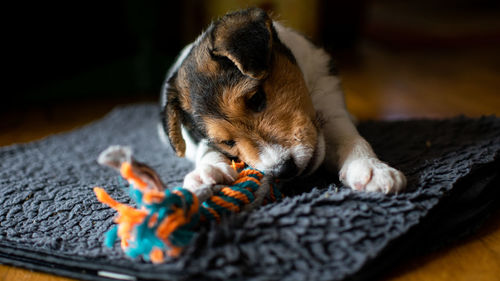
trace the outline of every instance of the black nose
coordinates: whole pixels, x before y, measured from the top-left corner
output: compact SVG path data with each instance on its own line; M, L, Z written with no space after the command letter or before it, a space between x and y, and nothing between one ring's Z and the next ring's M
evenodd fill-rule
M291 178L297 174L298 170L298 168L292 158L290 158L276 168L274 170L274 176L280 179L287 179Z

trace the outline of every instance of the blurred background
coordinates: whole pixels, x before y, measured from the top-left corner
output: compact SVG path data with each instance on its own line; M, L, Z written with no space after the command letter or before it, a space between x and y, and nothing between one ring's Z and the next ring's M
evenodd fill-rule
M228 0L142 1L126 0L90 1L35 1L31 3L13 1L2 8L5 14L3 41L5 49L3 67L5 71L0 109L0 130L23 116L11 116L32 105L39 108L51 108L55 104L74 103L69 115L79 105L87 105L91 110L105 104L157 99L167 69L183 46L195 39L210 21L230 11L257 5L272 13L274 17L304 34L319 46L323 46L337 58L351 110L360 118L390 118L451 116L463 113L475 116L483 114L499 113L500 103L500 0L408 0L337 1L319 0ZM449 100L454 92L461 98ZM425 100L425 105L414 105ZM470 106L466 111L462 105Z

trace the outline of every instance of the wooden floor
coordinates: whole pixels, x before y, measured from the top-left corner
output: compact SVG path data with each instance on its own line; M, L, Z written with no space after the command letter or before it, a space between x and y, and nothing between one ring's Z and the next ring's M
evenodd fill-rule
M463 114L474 117L492 114L500 115L500 53L497 48L484 48L472 50L405 51L388 50L365 44L357 53L345 56L339 61L349 110L360 119L387 119L428 117L433 118L449 117ZM402 262L384 276L382 280L451 280L455 281L476 280L500 280L500 211L491 217L477 233L469 238L430 254ZM99 100L34 106L0 113L0 145L6 145L38 139L47 135L76 128L101 117L115 105L125 101L113 100ZM0 280L35 280L40 281L55 280L60 281L69 279L8 266L0 265Z

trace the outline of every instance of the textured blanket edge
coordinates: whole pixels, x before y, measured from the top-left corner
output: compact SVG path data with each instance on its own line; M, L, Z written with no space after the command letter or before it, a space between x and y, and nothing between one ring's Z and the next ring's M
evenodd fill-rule
M500 204L500 175L491 174L500 169L500 158L493 162L476 168L458 182L452 195L441 200L429 213L423 220L412 229L391 242L377 257L363 266L350 280L369 280L386 275L400 264L409 259L430 253L454 244L475 233L490 217ZM484 175L491 176L475 184L474 180ZM473 192L463 192L468 188L472 188ZM435 225L441 226L436 232Z
M395 267L403 260L441 248L472 234L487 220L493 211L497 209L500 202L500 189L497 188L500 183L500 176L496 175L474 186L481 191L471 194L464 194L456 191L453 196L441 201L433 208L428 216L411 230L390 243L377 257L367 264L354 275L349 280L364 280L382 276ZM82 266L81 260L33 251L26 249L20 249L12 248L7 245L2 245L0 252L0 263L77 279L88 280L131 280L157 278L157 276L127 268L112 266L85 260L85 266ZM495 162L479 167L472 171L457 184L456 188L462 189L471 188L471 180L486 171L498 171L500 167L500 162L497 158ZM435 225L444 225L439 234L428 230ZM474 210L473 214L465 218L461 215ZM457 232L461 233L460 237L446 235ZM477 210L476 202L481 202L482 208ZM458 201L462 203L453 207L451 203ZM447 223L450 219L453 223Z

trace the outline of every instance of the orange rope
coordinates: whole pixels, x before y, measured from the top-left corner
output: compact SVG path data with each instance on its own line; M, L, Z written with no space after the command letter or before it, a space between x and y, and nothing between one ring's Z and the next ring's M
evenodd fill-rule
M230 202L228 202L224 200L217 196L213 196L209 199L211 200L216 204L223 207L228 209L234 212L238 212L240 211L240 207Z
M169 243L167 239L166 238L174 231L179 227L187 222L187 220L183 214L183 213L182 209L177 208L177 209L161 222L156 232L158 237L164 240L168 243Z
M234 170L237 171L244 168L245 167L245 163L242 161L241 161L237 163L233 160L232 159L232 163L231 165Z
M156 264L162 263L164 261L164 257L163 252L160 248L154 247L155 248L151 251L150 256L151 261Z
M247 195L238 191L232 189L228 187L225 187L221 189L221 192L225 195L236 198L241 201L245 203L245 204L249 204L249 200L247 196Z
M164 199L165 195L164 193L156 190L152 190L152 189L144 192L143 196L143 200L147 203L150 204L155 203L159 203Z
M94 187L93 190L99 202L103 203L116 210L121 203L120 203L116 201L112 198L107 193L103 188L99 187Z
M259 178L263 176L264 175L260 172L256 170L252 170L248 169L246 170L244 170L240 172L239 177L247 176L252 175L257 175Z
M179 256L182 251L183 248L179 247L171 246L171 248L167 251L167 255L172 257L176 257Z
M244 182L248 181L252 181L259 185L260 187L261 183L259 180L258 180L252 177L246 176L247 177L243 177L236 180L233 184L233 185Z

